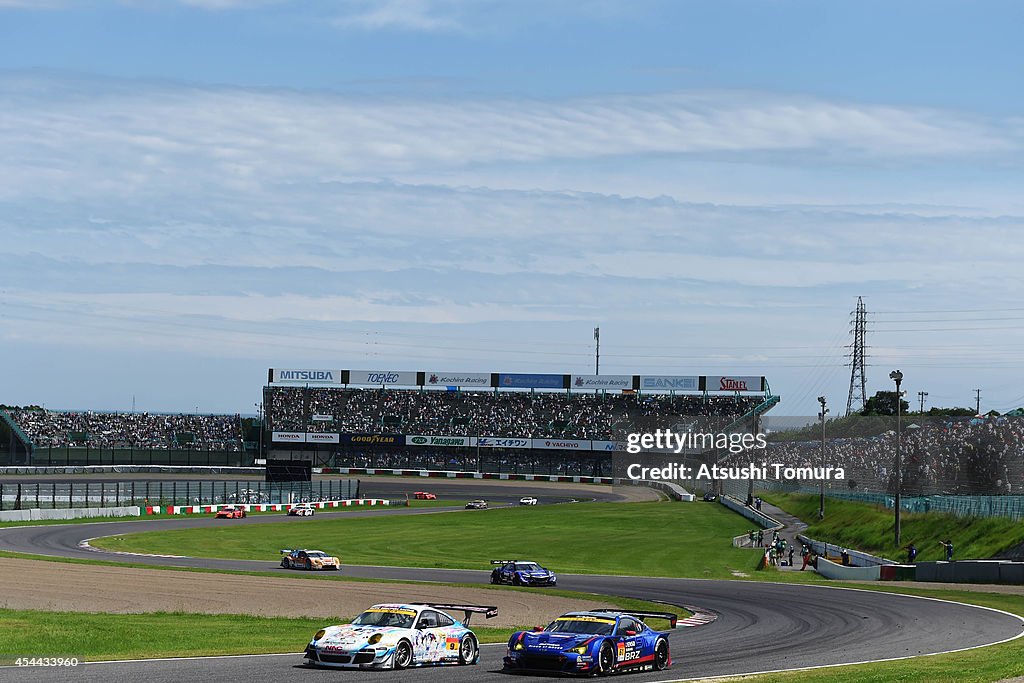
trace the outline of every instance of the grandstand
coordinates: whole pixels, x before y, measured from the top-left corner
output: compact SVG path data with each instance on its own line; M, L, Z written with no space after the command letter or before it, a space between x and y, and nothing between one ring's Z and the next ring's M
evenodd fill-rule
M642 422L654 420L715 419L727 424L775 405L764 377L520 374L271 369L264 392L269 445L267 458L308 458L325 466L463 470L592 476L611 476L611 454L625 450L620 436Z
M25 464L77 465L88 464L252 464L242 462L243 448L240 415L208 415L58 411L28 407L0 410L0 424L4 425L10 453L23 456L11 460Z

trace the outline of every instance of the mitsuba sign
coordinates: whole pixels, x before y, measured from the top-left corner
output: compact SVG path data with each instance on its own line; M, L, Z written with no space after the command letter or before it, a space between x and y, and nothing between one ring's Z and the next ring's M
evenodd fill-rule
M475 437L463 437L431 436L411 435L406 437L406 444L417 446L452 447L467 447L476 445L476 441Z
M699 376L640 376L640 390L682 391L699 391Z
M728 391L751 392L759 392L763 390L762 382L763 378L759 376L707 376L705 387L707 391Z
M628 389L632 389L633 384L633 380L632 376L626 375L572 375L570 385L572 389L617 390Z
M349 383L355 385L368 385L385 386L389 385L413 387L417 385L417 373L412 371L355 370L351 370L349 374Z
M424 373L425 375L425 384L429 386L462 386L489 387L491 384L491 377L489 373L464 373L436 372L428 371Z
M325 385L341 385L341 371L332 369L274 369L273 374L273 381L276 383L295 383Z

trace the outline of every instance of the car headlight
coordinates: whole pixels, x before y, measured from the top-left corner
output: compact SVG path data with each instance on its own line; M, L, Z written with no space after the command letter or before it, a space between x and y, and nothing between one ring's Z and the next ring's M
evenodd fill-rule
M312 640L317 641L324 637L324 636L326 632L324 629L320 629L314 636Z
M368 640L369 645L374 645L381 641L382 637L382 633L374 633Z
M516 651L520 651L524 649L524 644L520 641L518 641L513 647L512 649Z
M578 654L585 654L588 649L586 645L582 645L572 648L568 649L567 652Z

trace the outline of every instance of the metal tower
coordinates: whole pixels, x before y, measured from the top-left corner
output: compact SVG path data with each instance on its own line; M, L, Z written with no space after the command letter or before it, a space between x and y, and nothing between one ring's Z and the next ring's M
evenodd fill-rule
M853 329L854 339L850 347L850 356L851 376L846 413L848 417L854 410L854 402L859 400L859 410L863 410L866 399L866 379L865 372L866 362L865 345L867 320L865 307L862 297L858 297L857 307L854 314Z

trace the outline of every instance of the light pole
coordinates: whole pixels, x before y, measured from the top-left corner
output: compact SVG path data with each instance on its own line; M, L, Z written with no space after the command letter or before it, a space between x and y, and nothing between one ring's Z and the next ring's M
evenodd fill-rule
M895 382L896 390L896 442L895 465L895 496L894 515L895 537L895 545L898 549L901 544L901 472L902 468L900 423L901 403L901 384L904 374L898 370L893 370L889 376Z
M820 485L819 508L818 515L820 521L824 518L824 473L826 464L825 449L825 418L828 411L826 407L826 398L820 395L817 399L821 406L821 411L819 415L821 422L821 457L822 475L820 478Z
M263 406L262 402L254 404L258 411L259 426L258 447L258 458L263 458L263 435L264 429Z
M918 395L920 403L920 413L923 414L924 405L925 401L928 396L928 392L922 391L918 391Z

